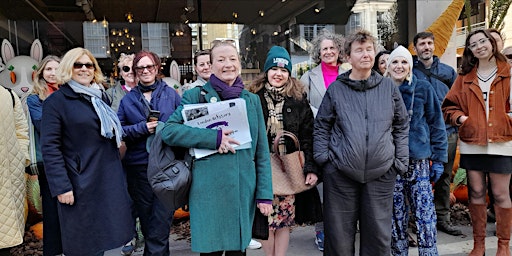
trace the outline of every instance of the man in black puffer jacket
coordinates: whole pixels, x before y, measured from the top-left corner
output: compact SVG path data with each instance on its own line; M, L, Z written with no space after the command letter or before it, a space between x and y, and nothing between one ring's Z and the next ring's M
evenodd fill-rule
M355 237L358 220L361 233L361 243L359 255L390 255L391 235L391 219L393 203L393 191L397 173L404 174L408 169L408 114L398 88L389 78L385 78L372 70L375 53L375 38L365 31L359 31L347 38L344 49L349 62L352 66L352 70L340 75L328 89L319 108L314 127L314 159L323 168L324 189L325 255L355 255Z

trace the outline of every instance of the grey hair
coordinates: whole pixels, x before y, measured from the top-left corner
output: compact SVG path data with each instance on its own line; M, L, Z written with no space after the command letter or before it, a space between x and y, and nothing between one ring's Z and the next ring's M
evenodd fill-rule
M335 46L339 49L338 59L338 63L343 63L344 61L344 44L345 40L343 36L344 35L338 34L332 33L332 32L326 29L322 29L322 30L312 42L312 46L310 50L310 55L313 61L318 64L321 62L320 49L321 51L321 43L325 40L329 40L333 41Z

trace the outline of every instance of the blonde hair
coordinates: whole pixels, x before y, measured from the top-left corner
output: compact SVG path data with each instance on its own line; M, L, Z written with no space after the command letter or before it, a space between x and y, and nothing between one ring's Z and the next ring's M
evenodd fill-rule
M119 58L118 61L118 67L121 68L126 65L124 65L124 64L131 61L133 64L133 62L135 55L136 54L129 54L121 53ZM131 66L130 68L132 68Z
M52 55L48 55L39 63L38 68L36 71L33 82L34 86L33 87L32 94L38 95L38 96L41 100L45 100L47 98L48 90L47 81L43 78L43 74L47 64L52 61L59 63L62 61L59 57Z
M74 69L73 65L78 59L84 55L88 56L91 60L95 68L93 82L98 84L102 84L105 80L98 63L96 59L89 50L79 47L77 47L68 51L63 57L61 62L57 70L57 75L56 73L57 79L59 84L63 84L69 82L72 78L73 69Z

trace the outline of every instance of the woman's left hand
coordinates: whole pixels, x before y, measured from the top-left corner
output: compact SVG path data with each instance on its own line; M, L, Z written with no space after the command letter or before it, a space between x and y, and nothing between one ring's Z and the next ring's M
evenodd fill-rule
M305 184L308 185L315 185L317 183L318 179L317 175L314 173L308 173L306 177Z
M270 216L268 215L272 214L273 210L272 204L261 203L257 203L257 206L262 214L265 216Z

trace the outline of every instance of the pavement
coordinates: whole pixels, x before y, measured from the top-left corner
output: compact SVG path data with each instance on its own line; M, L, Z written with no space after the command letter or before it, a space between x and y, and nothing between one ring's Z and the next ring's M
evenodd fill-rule
M456 226L463 231L463 236L452 236L442 232L438 231L438 247L439 255L446 256L465 256L471 251L473 243L472 236L472 226ZM314 242L314 226L294 227L290 236L290 242L287 255L294 256L317 256L324 255L317 248ZM170 242L170 250L172 256L197 256L200 254L191 252L190 247L190 243L185 240L175 240L177 235L171 235ZM486 255L495 255L497 246L497 239L494 234L495 230L495 225L489 222L487 226L486 251ZM265 255L262 249L247 250L247 256L263 256ZM121 256L120 248L108 251L103 255L107 256ZM409 256L418 256L418 248L409 248ZM136 256L143 255L143 248L139 248L131 255ZM358 255L359 241L359 235L356 236L356 255Z

